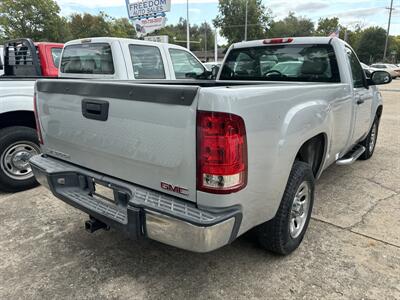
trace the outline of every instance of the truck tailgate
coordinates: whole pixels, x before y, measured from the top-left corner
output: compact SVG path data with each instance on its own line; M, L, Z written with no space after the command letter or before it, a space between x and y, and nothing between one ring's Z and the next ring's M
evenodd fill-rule
M43 152L49 155L98 172L146 187L174 195L192 201L196 201L196 114L198 86L167 85L93 81L87 82L80 80L39 80L36 86L37 109L44 143Z

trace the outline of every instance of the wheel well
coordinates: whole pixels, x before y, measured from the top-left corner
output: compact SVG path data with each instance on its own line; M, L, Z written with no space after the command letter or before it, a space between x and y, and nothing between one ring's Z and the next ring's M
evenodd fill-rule
M12 126L23 126L30 127L34 129L36 129L36 124L34 114L32 111L14 111L12 112L8 112L1 114L0 115L0 129Z
M326 145L326 136L324 133L320 133L307 141L302 145L296 156L296 160L308 163L310 165L313 172L316 177L321 167L325 151Z
M377 109L376 116L377 114L378 118L382 118L381 117L383 111L383 107L381 104Z

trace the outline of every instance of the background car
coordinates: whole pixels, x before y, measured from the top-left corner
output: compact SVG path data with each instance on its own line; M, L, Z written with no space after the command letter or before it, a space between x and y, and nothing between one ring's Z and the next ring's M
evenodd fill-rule
M203 63L203 64L206 68L208 71L212 71L213 67L218 66L216 67L220 67L221 65L221 63L219 62L205 62L207 63Z
M374 68L386 71L391 75L393 79L394 79L400 76L400 69L399 72L395 70L399 69L396 67L394 67L394 65L382 63L375 63L377 64L372 64L371 67Z

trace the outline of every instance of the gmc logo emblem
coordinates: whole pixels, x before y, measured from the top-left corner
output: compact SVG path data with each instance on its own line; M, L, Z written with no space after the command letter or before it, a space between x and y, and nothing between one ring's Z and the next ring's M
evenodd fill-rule
M171 184L163 182L161 182L161 188L168 191L176 193L187 196L188 194L188 190L186 188L178 187L180 186L175 186Z

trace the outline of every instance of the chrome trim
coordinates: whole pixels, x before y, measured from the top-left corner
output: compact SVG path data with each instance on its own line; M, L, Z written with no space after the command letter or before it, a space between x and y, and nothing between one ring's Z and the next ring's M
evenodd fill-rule
M205 227L201 226L197 226L187 222L154 212L146 210L146 229L147 237L156 241L190 251L202 253L212 251L229 243L230 238L235 222L235 218L233 217L215 225Z
M343 158L336 161L336 164L339 165L348 165L353 164L365 151L367 149L363 146L359 146L351 155L351 156L347 158Z

